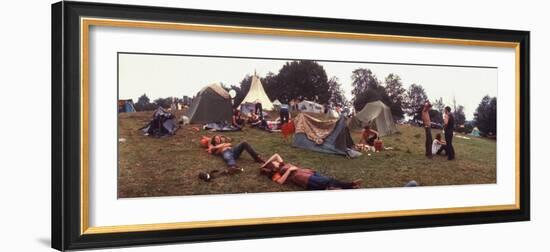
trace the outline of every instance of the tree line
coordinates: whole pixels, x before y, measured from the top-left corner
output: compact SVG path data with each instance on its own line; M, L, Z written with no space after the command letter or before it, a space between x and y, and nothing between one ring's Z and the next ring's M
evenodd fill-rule
M420 112L425 101L429 100L426 92L422 85L417 83L413 83L405 89L399 74L391 73L381 80L368 68L360 68L353 70L351 74L352 83L352 99L348 102L339 79L334 76L329 77L321 64L311 60L297 60L286 62L277 73L270 72L260 79L267 94L271 100L278 99L282 101L294 99L314 101L326 105L343 106L352 105L356 111L360 111L366 104L375 101L381 101L389 107L395 120L404 119L406 115L414 120L420 120ZM466 125L468 130L475 126L482 132L496 134L496 97L485 96L480 103L474 114L474 121L467 124L463 106L452 100L452 104L445 104L442 98L431 100L433 107L429 113L434 122L443 124L443 111L446 106L450 106L453 111L457 125ZM252 80L252 76L248 74L238 84L222 85L226 90L236 90L234 104L239 105L248 93ZM172 102L172 97L166 98L158 98L152 104L145 94L140 97L135 105L136 110L150 110L156 106L169 107ZM184 102L178 98L177 102Z

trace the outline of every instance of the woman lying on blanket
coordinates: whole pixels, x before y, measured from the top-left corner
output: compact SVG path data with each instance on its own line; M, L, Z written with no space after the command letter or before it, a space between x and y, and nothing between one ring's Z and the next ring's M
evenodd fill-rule
M217 135L212 138L212 139L210 144L208 148L208 152L214 155L222 156L228 167L228 172L232 173L244 171L238 167L236 163L236 159L238 159L242 153L244 151L248 152L251 157L258 163L264 163L263 159L259 155L252 147L251 145L244 141L234 146L230 143L223 141L223 136Z
M310 169L302 168L289 163L285 163L281 156L279 154L275 154L267 160L261 167L261 173L269 177L274 181L280 184L283 184L289 180L293 183L305 189L310 190L342 189L354 189L359 188L361 184L361 180L356 180L352 182L342 182L332 178L322 175L317 172Z

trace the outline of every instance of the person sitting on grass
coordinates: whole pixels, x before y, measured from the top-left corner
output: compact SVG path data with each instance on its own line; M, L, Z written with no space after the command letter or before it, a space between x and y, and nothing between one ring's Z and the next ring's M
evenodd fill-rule
M259 125L261 122L261 121L258 115L253 112L252 111L248 117L248 118L247 122L253 126Z
M215 135L212 139L208 148L208 153L221 156L227 164L229 173L231 174L244 171L236 165L236 159L238 159L242 153L244 151L248 152L255 161L259 163L264 163L264 161L257 152L253 149L251 145L245 141L242 142L233 147L231 143L225 142L223 141L223 137L219 135Z
M238 128L243 128L245 123L245 120L241 117L241 113L238 109L234 109L234 112L232 118L232 125Z
M445 153L446 147L446 143L440 139L442 138L442 137L440 133L437 133L434 140L433 139L432 148L432 154L435 155L446 155Z
M248 118L248 123L252 125L251 126L260 128L265 129L267 126L267 121L263 119L255 113L253 111L250 115L249 120Z
M374 146L374 143L377 138L378 138L379 134L378 132L372 129L371 129L369 125L368 125L364 127L361 137L361 140L358 142L361 144L366 144L370 146Z
M293 183L305 189L310 190L346 189L355 189L360 188L361 180L356 180L352 182L342 182L330 177L322 175L315 171L305 168L301 168L289 163L285 163L281 156L276 153L265 162L261 167L260 172L279 184L283 184L289 180Z

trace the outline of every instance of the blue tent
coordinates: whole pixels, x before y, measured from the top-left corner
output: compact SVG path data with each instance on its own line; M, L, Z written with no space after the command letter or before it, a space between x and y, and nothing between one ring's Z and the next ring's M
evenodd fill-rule
M126 112L136 112L136 111L134 107L133 102L130 98L129 100L118 100L118 111L119 113Z
M300 131L298 126L294 136L292 146L323 153L342 155L350 157L356 157L362 154L352 149L354 145L353 139L351 137L349 129L346 124L346 119L342 116L337 121L331 120L334 126L329 134L319 143L309 138L307 132ZM293 120L296 125L301 124L300 120L316 120L316 122L306 124L310 126L320 121L308 115L301 113ZM330 121L322 122L323 123L331 123ZM306 129L311 131L311 128Z

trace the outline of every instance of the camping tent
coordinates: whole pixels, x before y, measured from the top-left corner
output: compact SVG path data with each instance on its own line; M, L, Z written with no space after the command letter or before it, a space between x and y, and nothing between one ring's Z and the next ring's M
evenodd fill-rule
M119 113L124 112L136 112L135 107L134 109L134 104L131 98L127 100L118 100L118 111Z
M161 107L160 107L153 113L153 119L145 126L140 129L145 133L151 136L159 137L169 135L174 135L178 127L175 121L174 115L168 112Z
M320 104L311 101L307 101L305 100L299 103L298 104L298 109L300 112L319 113L323 113L324 111L324 106Z
M249 115L251 113L255 111L255 105L257 104L253 103L245 102L246 103L241 103L240 108L240 112L245 115Z
M330 108L327 112L327 116L330 118L338 118L340 116L338 112L333 108Z
M481 135L480 136L480 132L478 128L479 127L474 127L471 133L469 134L472 136L480 137Z
M231 121L232 113L232 105L229 93L218 84L212 84L205 87L197 93L197 94L189 108L186 112L186 116L190 119L190 123L205 123L216 122Z
M361 111L356 114L351 120L349 127L363 127L369 124L375 128L379 132L381 136L389 135L397 132L398 131L392 116L391 109L382 102L380 101L375 101L366 104Z
M320 120L311 115L304 113L299 113L293 121L295 128L295 132L293 140L293 146L296 147L324 153L343 155L351 157L356 157L362 154L352 149L354 145L353 139L352 139L344 117L338 119Z
M275 99L272 103L275 109L279 110L282 104L278 99Z
M262 108L269 111L273 110L273 104L270 100L266 93L260 80L255 74L252 78L252 80L250 88L247 94L241 103L258 103L258 102L262 104Z

